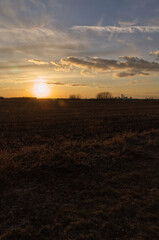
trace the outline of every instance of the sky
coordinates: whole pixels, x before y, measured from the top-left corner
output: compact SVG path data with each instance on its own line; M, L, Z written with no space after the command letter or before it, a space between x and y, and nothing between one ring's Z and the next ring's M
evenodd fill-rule
M123 94L129 97L140 98L159 98L159 0L58 0L0 0L0 96L9 97L29 97L40 96L38 92L39 91L48 97L57 98L66 98L73 94L78 94L83 98L89 98L96 97L97 93L102 92L110 92L115 96L119 96Z

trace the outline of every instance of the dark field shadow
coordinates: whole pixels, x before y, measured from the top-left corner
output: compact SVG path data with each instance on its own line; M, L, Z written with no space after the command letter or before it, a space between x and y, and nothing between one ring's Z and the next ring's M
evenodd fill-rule
M0 100L0 184L1 196L0 203L1 207L0 214L0 235L2 240L11 239L68 239L72 240L111 239L159 239L158 220L158 206L159 140L159 101L106 101L84 100L38 100L34 99L12 100Z

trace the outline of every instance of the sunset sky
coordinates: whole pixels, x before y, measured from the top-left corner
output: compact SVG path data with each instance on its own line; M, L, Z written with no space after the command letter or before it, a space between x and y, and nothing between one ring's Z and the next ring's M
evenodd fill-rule
M150 97L159 98L159 0L60 0L0 0L0 96L11 97L36 96L36 91L38 88L42 91L44 86L48 92L48 97L58 98L59 97L65 98L72 94L79 94L84 98L95 97L97 93L107 91L111 92L115 97L122 93L128 96L140 98Z

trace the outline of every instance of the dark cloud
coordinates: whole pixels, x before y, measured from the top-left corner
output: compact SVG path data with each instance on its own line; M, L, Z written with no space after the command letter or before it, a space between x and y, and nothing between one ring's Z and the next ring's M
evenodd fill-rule
M46 84L51 85L57 85L62 86L66 85L66 83L60 82L49 82Z
M122 78L123 77L127 77L134 76L138 73L134 72L119 72L121 73L117 73L116 76Z
M85 84L75 83L71 83L57 82L50 82L46 84L52 85L65 86L79 87L85 87L89 85Z
M131 57L123 56L125 57L120 57L120 60L113 60L97 58L96 57L92 58L87 57L83 59L79 58L71 57L65 58L67 59L62 59L58 62L56 62L52 61L51 63L55 66L55 70L60 71L68 71L71 69L75 68L87 70L93 72L106 72L119 71L123 71L116 74L117 77L128 77L138 75L149 75L149 72L159 72L159 64L155 62L150 62L140 58L135 57Z
M73 71L78 71L82 74L86 76L93 76L93 74L102 72L105 73L115 73L117 77L132 77L138 75L146 76L154 72L159 72L159 63L155 62L151 62L135 57L130 57L125 56L119 58L121 59L117 60L113 60L94 57L94 58L87 57L85 58L80 58L72 57L64 58L58 61L51 61L49 62L42 59L41 60L37 59L32 59L27 61L30 63L23 64L19 62L9 62L11 63L6 62L2 62L0 66L0 70L14 71L18 71L24 69L28 70L30 69L41 70L48 69L53 72L53 71L57 71L61 72L62 71L66 72Z
M132 69L140 71L159 71L159 64L155 62L150 62L146 60L139 58L135 57L131 57L123 56L125 57L121 57L121 58L126 61L124 63L126 68Z
M89 85L84 84L80 84L76 83L78 84L71 84L71 86L76 87L85 87Z
M138 75L146 76L150 74L149 73L137 71L133 70L135 71L129 72L129 71L117 73L116 76L118 77L122 77L120 78L125 77L129 77L133 76Z

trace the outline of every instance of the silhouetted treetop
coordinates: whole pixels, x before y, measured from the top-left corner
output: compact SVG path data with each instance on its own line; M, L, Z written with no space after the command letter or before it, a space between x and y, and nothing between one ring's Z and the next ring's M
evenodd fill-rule
M109 99L113 97L111 93L109 92L100 92L102 93L98 93L96 97L98 99Z

